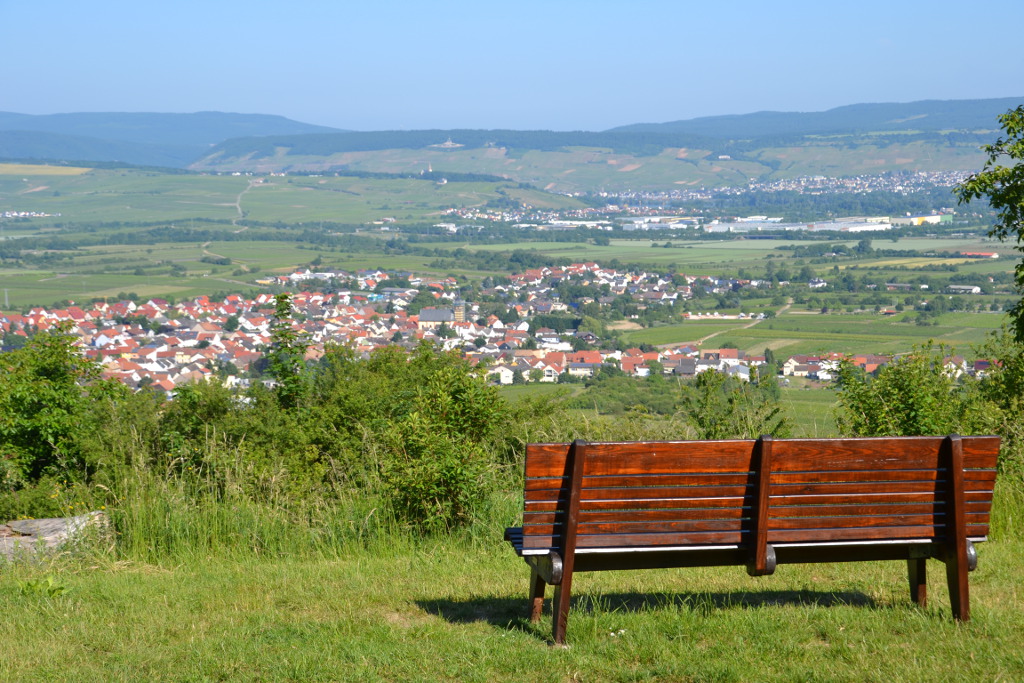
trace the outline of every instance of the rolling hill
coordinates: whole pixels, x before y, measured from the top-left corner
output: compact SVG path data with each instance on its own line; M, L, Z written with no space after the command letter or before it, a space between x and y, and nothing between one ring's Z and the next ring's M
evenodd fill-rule
M611 191L745 185L752 180L774 180L810 175L845 176L896 171L974 170L984 161L979 146L993 140L997 116L1024 98L849 105L822 112L767 112L625 126L604 132L487 130L342 131L271 116L204 112L193 114L61 114L45 116L0 113L0 157L23 159L115 161L186 168L200 172L282 172L415 174L430 168L441 174L477 174L496 176L557 192Z
M10 158L62 160L117 161L135 164L180 167L186 166L208 152L210 147L230 138L252 136L309 134L340 131L331 128L302 123L274 115L203 112L185 114L167 113L79 113L36 115L0 112L0 156Z

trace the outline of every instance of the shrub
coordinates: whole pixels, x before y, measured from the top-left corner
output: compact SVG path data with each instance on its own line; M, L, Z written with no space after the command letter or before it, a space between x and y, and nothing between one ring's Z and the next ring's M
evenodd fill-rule
M985 397L975 380L945 367L945 360L949 350L942 346L936 347L929 343L881 368L873 379L847 361L841 362L838 376L837 423L842 434L857 436L938 435L957 433L965 435L992 433L997 429L999 408Z

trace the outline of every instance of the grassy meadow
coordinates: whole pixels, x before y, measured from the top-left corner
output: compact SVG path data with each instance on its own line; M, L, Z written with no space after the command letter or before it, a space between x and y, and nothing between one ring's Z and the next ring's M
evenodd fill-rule
M942 563L929 560L929 606L922 610L909 602L904 562L783 565L771 577L749 578L741 567L577 574L566 649L551 647L550 598L540 624L527 621L527 567L502 540L497 523L451 539L415 540L399 535L364 543L343 543L315 552L235 559L214 553L154 563L112 557L101 552L67 553L39 563L22 563L0 567L8 589L0 593L5 641L18 644L0 652L0 676L7 680L100 681L119 680L238 680L353 681L430 680L509 681L620 680L814 681L971 680L1015 681L1024 678L1024 585L1017 567L1024 545L1015 521L1023 508L1020 492L999 488L991 540L979 546L979 567L970 577L972 621L960 625L951 619ZM510 524L520 503L512 494L505 503Z

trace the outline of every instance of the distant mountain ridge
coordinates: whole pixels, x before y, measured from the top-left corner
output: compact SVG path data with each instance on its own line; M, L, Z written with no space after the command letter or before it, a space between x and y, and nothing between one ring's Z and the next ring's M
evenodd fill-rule
M120 161L136 164L184 167L208 152L210 147L231 138L252 136L339 133L339 129L303 123L274 115L213 112L180 113L140 113L102 112L35 115L0 112L0 156L20 158L63 159L87 159L99 161Z
M822 112L788 112L766 111L737 115L712 116L664 123L640 123L613 128L609 132L680 133L720 138L757 137L800 134L805 135L846 132L887 131L931 131L993 129L997 127L996 116L1024 102L1024 97L975 100L926 100L907 103L883 103L846 105Z
M847 105L822 112L766 112L624 126L604 131L435 130L347 131L301 123L278 116L213 112L186 114L130 113L91 113L36 116L0 112L0 157L51 161L90 160L219 172L337 172L363 174L417 174L429 169L444 173L501 177L558 192L676 188L746 184L753 180L775 180L808 175L840 176L900 171L953 171L978 169L983 161L978 146L994 139L998 115L1024 101L1020 98Z

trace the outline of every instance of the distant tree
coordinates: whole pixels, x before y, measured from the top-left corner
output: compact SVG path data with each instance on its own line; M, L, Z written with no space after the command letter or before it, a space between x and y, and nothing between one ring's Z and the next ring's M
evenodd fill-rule
M692 385L684 388L680 403L680 414L694 429L698 439L755 438L763 434L777 436L789 436L790 424L777 400L770 391L710 369L699 374Z
M270 332L271 343L267 353L267 368L277 382L276 394L282 407L289 409L297 407L301 401L304 394L308 377L304 370L304 358L307 347L307 342L301 333L293 329L291 297L287 294L280 294L275 297L275 312Z
M428 289L421 289L415 296L409 304L406 309L409 315L418 315L424 307L434 306L437 302L436 298L433 295Z

